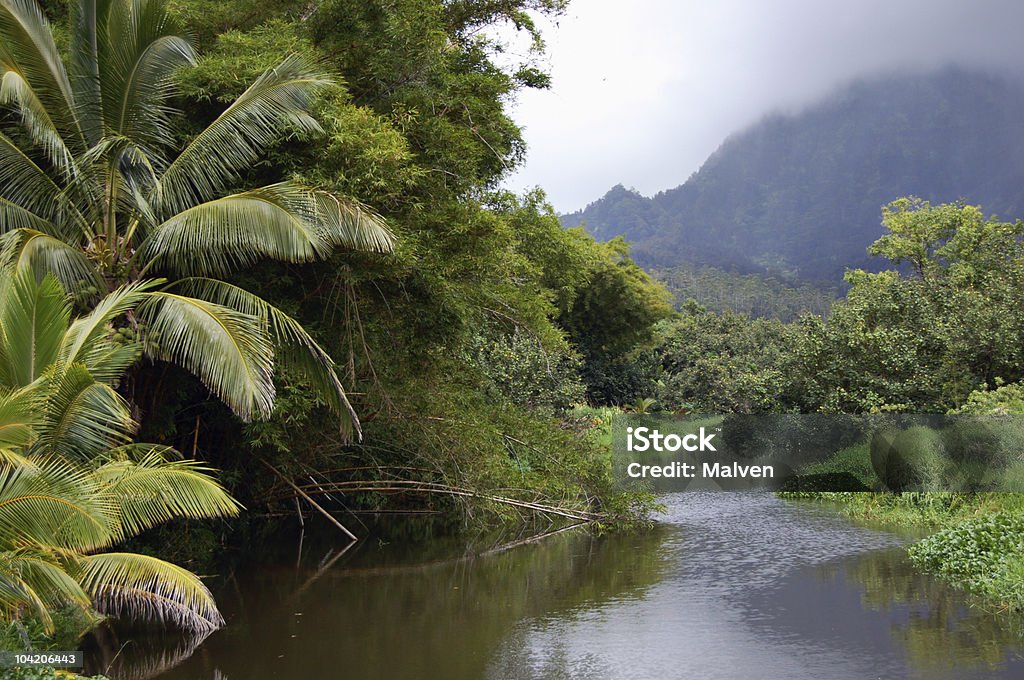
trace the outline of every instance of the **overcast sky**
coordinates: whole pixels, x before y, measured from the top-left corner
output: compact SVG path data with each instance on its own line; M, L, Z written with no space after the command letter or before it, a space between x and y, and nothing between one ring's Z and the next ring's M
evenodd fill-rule
M547 28L548 64L554 80L552 90L522 93L512 112L523 127L529 148L526 164L507 184L518 191L540 185L561 213L580 209L619 182L649 195L682 184L727 135L749 125L771 110L795 110L854 78L886 71L930 69L950 63L989 68L1024 68L1024 0L573 0L567 15Z

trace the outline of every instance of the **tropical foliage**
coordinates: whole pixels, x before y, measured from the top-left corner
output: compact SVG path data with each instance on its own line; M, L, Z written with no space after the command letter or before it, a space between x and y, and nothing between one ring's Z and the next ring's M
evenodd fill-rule
M311 135L322 130L309 112L314 100L333 84L304 57L293 54L263 73L205 128L180 145L171 98L175 91L174 72L196 60L194 51L162 0L84 0L75 6L67 59L63 57L46 18L34 0L0 1L0 105L12 115L4 116L0 137L0 255L4 268L52 272L88 306L121 284L168 277L162 285L138 288L146 293L122 310L148 356L179 364L197 375L242 418L270 415L274 397L274 360L296 367L306 374L321 397L351 425L357 422L329 357L292 317L223 278L265 258L299 263L326 257L335 246L382 252L391 250L392 236L379 217L358 203L289 180L250 189L237 188L246 174L285 135Z
M181 460L171 448L130 442L136 426L127 403L114 391L123 371L144 351L141 341L126 341L110 325L146 291L139 283L118 289L103 298L91 313L71 321L71 306L55 276L49 275L39 282L29 270L0 283L0 618L9 621L26 615L37 616L47 630L52 626L50 611L64 605L168 622L200 631L213 630L223 622L209 592L195 575L180 567L147 555L107 551L116 545L148 529L177 518L225 517L237 513L238 506L198 463Z

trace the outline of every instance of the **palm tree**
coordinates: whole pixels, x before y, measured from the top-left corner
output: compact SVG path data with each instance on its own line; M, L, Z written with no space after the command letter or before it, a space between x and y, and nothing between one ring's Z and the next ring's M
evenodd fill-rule
M120 285L165 276L163 285L140 287L137 303L124 309L126 322L140 332L145 355L179 364L195 374L242 418L269 415L274 400L273 369L275 360L299 369L341 418L343 427L359 425L330 358L297 322L258 297L223 279L263 258L300 263L324 257L336 246L386 253L394 240L382 219L358 203L288 181L248 190L235 190L247 169L287 132L310 134L321 129L308 112L312 99L332 82L297 55L263 74L213 122L179 150L174 148L172 97L175 70L194 61L194 51L167 13L166 0L80 0L75 13L69 60L63 61L47 22L35 0L0 0L0 265L10 271L27 268L55 274L68 290L95 291L96 298Z
M113 388L123 368L136 360L143 350L140 341L125 341L109 323L146 295L146 284L130 284L107 295L90 314L73 321L65 293L53 274L38 282L30 270L0 282L0 620L14 620L28 610L52 630L50 609L62 605L92 607L109 614L126 614L172 623L205 633L223 622L209 591L193 573L148 555L103 551L145 530L176 518L224 517L236 514L239 506L196 462L181 460L171 448L130 442L135 428L128 406Z

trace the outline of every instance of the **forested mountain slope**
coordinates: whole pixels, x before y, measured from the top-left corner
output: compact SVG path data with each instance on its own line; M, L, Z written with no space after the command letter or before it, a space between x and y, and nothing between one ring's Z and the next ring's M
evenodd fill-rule
M601 240L625 234L639 263L649 267L668 267L682 262L814 280L837 281L847 267L873 267L864 249L882 234L879 208L899 196L916 195L937 202L965 201L1008 219L1024 214L1024 129L1020 124L1024 87L1019 80L949 68L928 75L902 76L856 82L818 104L792 115L775 114L727 140L684 185L647 198L619 185L581 211L561 217L567 227L582 223Z

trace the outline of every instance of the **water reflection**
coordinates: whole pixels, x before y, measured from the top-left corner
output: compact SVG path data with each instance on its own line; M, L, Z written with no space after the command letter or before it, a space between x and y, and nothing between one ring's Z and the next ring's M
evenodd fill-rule
M189 659L159 677L168 680L306 680L317 677L498 679L535 678L859 678L872 677L975 678L1024 677L1019 623L968 607L963 595L909 568L898 536L845 522L828 508L789 505L765 494L690 493L667 497L668 511L661 529L651 534L597 538L578 531L490 556L453 553L450 545L366 544L346 555L329 554L311 564L258 568L225 581L219 591L229 626L206 640Z

